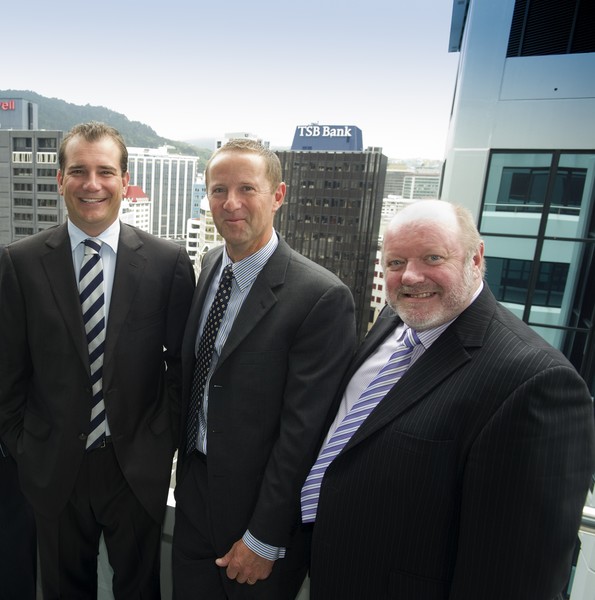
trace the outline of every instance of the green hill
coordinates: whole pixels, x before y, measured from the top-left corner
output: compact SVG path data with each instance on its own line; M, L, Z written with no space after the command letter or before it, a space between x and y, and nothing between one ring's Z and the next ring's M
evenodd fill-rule
M83 105L76 105L57 98L49 98L27 90L0 90L0 98L21 98L35 103L39 106L38 117L39 129L68 131L71 127L81 122L96 121L104 122L116 128L123 136L128 146L139 147L155 148L165 145L171 146L170 153L181 154L200 157L199 169L204 169L206 162L212 151L208 149L200 148L192 144L168 139L160 136L149 126L137 121L130 121L125 115L101 106Z

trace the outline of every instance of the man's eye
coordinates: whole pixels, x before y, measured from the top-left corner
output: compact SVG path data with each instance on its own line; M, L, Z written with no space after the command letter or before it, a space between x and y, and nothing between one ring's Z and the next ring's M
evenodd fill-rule
M429 255L427 259L430 263L440 262L442 259L443 258L439 255Z
M388 268L394 270L399 268L403 265L403 261L399 260L392 260L388 262Z

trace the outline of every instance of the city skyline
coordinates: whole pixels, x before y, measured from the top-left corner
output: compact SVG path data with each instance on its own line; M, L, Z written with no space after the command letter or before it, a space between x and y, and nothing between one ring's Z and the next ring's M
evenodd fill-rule
M28 90L76 104L103 106L148 125L163 137L182 141L205 138L222 138L226 132L249 131L269 141L273 147L290 147L296 126L312 123L357 125L363 132L364 146L380 146L389 158L417 157L443 159L459 54L448 54L452 2L443 0L396 1L372 0L364 5L349 0L338 7L306 0L298 5L281 6L268 0L260 0L244 5L198 5L188 0L171 0L166 10L149 8L137 0L123 3L107 0L98 12L69 0L57 0L50 5L35 0L27 13L15 5L4 7L5 22L14 25L5 29L5 47L19 50L3 66L3 88Z

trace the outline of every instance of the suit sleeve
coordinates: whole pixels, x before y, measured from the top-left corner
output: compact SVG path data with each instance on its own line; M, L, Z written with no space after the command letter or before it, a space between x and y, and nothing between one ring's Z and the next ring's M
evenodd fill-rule
M349 289L341 284L336 284L327 290L319 299L301 325L291 347L288 358L288 368L278 438L268 461L256 506L248 527L251 534L259 540L272 546L283 547L288 545L293 528L299 523L299 500L301 487L314 460L327 414L342 377L354 351L356 338L355 333L354 302Z
M564 585L568 576L586 494L595 463L592 403L585 384L574 370L566 366L556 366L535 375L514 391L476 439L465 468L461 505L459 545L450 599L517 600L537 600L554 597Z
M183 335L194 291L195 279L193 267L186 251L180 247L174 269L167 309L167 316L165 352L167 386L172 416L172 425L175 441L179 438L178 432L180 420L181 392L182 385L181 350Z
M0 258L0 436L13 456L17 457L17 442L23 427L23 414L32 370L30 355L28 349L24 302L18 280L8 249L4 249Z

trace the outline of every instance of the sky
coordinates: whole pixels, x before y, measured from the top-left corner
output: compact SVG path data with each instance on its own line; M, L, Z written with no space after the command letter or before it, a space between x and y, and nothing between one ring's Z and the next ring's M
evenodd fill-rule
M105 0L95 3L67 0L31 0L27 3L7 2L0 12L4 55L0 68L0 89L28 90L76 104L103 106L150 126L161 136L180 141L222 137L228 132L250 132L270 142L273 147L290 147L296 126L313 123L357 126L362 130L364 147L379 146L389 158L444 158L459 53L448 53L452 0L302 0L298 2L259 0L230 1L172 0Z

